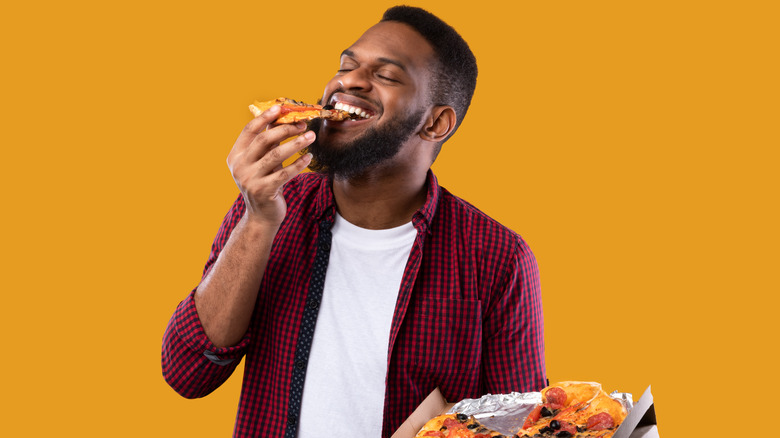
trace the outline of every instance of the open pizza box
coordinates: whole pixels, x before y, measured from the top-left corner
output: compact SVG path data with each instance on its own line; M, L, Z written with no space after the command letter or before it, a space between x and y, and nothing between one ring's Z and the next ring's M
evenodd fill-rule
M613 436L613 438L659 438L652 394L649 385L641 397L633 406L625 419ZM453 407L454 403L448 403L437 388L430 394L395 432L391 438L414 438L417 433L425 424L429 420L434 417L447 412Z

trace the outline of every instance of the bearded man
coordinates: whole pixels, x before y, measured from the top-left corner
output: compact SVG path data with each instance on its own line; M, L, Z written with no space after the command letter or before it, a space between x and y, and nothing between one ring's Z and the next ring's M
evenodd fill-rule
M393 7L340 56L340 69L325 87L321 103L364 114L360 120L274 126L281 110L274 106L247 124L228 156L228 166L241 193L219 229L200 284L178 306L163 336L162 371L168 383L181 395L194 398L209 394L229 377L243 356L247 358L234 437L278 436L301 437L356 435L389 437L435 387L451 402L492 393L539 391L546 383L541 300L536 262L526 243L516 234L440 186L430 169L442 146L462 122L476 86L477 62L465 41L450 26L421 8ZM305 151L287 167L283 162Z

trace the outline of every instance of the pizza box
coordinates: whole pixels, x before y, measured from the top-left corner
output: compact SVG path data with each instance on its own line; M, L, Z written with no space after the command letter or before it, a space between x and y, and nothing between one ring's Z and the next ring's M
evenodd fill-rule
M455 403L448 403L442 395L438 387L431 392L415 410L394 433L390 438L414 438L415 436L429 420L439 415L447 412Z
M649 385L639 400L635 403L627 416L612 438L659 438L652 394ZM426 422L434 417L449 411L455 405L446 401L437 387L426 398L396 431L391 438L413 438ZM480 420L488 427L490 426L486 421Z

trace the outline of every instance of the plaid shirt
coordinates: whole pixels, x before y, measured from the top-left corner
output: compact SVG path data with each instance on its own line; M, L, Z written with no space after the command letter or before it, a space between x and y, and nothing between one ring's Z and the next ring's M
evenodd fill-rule
M496 393L539 391L546 383L542 307L536 260L522 238L438 185L435 175L429 171L426 203L411 219L418 232L403 275L390 332L382 437L389 437L432 390L438 387L449 402ZM296 347L321 220L332 225L336 208L328 179L316 173L304 173L283 188L289 209L274 242L249 329L238 345L218 349L207 338L197 316L192 293L180 303L168 325L163 338L162 363L164 379L182 396L192 398L205 396L222 384L231 374L242 357L246 356L245 372L234 437L254 437L283 434L288 422L288 408ZM215 239L203 274L208 272L246 208L240 195L224 220Z

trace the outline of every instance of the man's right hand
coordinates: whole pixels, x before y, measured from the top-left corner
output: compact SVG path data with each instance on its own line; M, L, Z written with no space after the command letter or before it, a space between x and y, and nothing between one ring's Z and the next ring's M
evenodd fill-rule
M283 167L285 161L312 143L315 137L314 133L310 131L302 135L306 128L306 123L272 126L273 121L279 117L280 106L273 106L248 123L237 139L227 159L227 164L236 183L243 196L246 206L245 219L277 230L285 216L287 206L282 194L282 186L300 173L307 167L311 160L311 154L304 154L287 166ZM297 138L280 145L282 141L297 135Z

